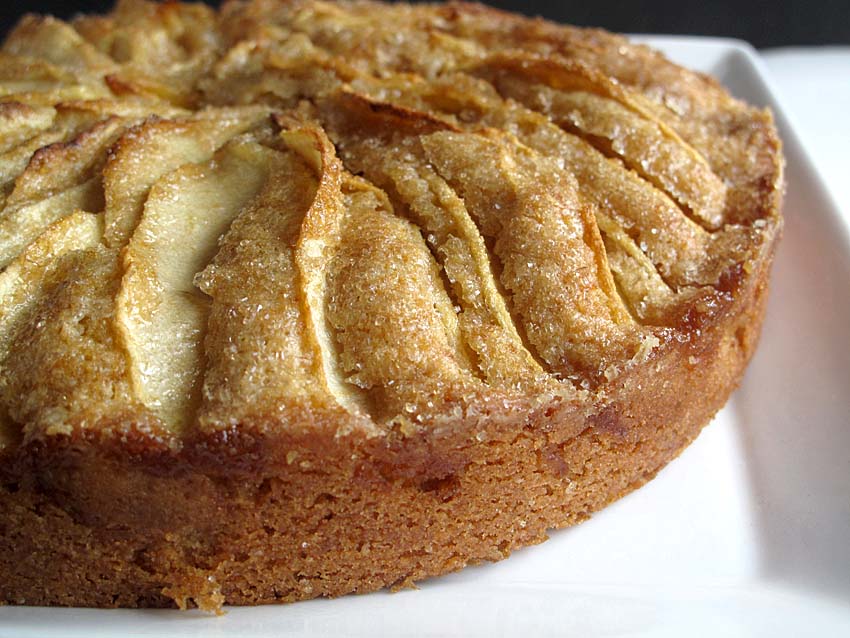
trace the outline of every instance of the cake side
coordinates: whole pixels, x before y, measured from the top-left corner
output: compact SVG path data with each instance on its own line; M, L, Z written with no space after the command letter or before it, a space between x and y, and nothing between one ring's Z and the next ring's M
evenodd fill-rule
M299 437L252 437L244 427L186 445L182 454L152 451L143 436L138 456L128 459L126 442L111 438L97 442L58 438L38 449L27 450L17 472L4 470L3 515L10 550L2 556L3 599L16 604L106 606L168 606L272 603L376 590L389 585L403 585L483 561L500 560L518 548L546 540L548 530L581 522L595 511L646 482L693 440L735 387L755 344L766 297L766 268L754 284L756 294L745 304L734 304L722 325L706 325L700 344L671 342L649 361L651 368L627 376L599 413L584 405L541 406L531 413L494 411L451 425L451 434L397 434L379 440L316 434Z

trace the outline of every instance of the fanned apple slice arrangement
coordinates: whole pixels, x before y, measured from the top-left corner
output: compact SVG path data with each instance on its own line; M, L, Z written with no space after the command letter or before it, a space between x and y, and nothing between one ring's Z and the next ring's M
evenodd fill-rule
M731 98L713 80L677 67L650 50L609 34L524 19L473 5L382 5L370 2L230 1L219 12L202 5L121 0L111 14L72 20L26 16L7 38L0 54L0 448L4 484L19 484L56 460L33 450L100 450L122 440L141 463L155 452L158 476L194 477L203 504L206 481L242 498L229 479L256 486L249 499L261 509L249 525L216 500L222 528L176 518L174 530L121 511L100 513L78 474L66 488L71 519L105 543L113 530L140 525L150 537L150 555L192 537L178 552L192 566L166 577L160 554L112 604L198 604L269 602L362 591L439 574L543 539L547 528L571 524L647 480L690 441L730 393L755 345L772 251L781 228L782 163L770 115ZM103 604L105 592L62 599L31 594L42 583L0 562L0 598L55 603ZM325 502L328 518L288 513L289 532L270 520L288 498L306 512ZM259 548L263 528L273 546L264 557L226 548ZM338 468L321 460L333 445L346 449ZM380 497L410 518L384 515ZM285 488L300 481L306 493L288 497ZM319 539L319 556L296 549ZM184 505L168 501L152 521Z

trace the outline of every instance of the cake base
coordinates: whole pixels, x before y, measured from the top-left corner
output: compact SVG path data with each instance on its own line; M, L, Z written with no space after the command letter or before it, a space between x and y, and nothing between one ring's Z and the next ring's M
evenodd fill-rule
M545 541L548 530L573 525L648 481L695 438L734 390L754 349L764 312L771 255L765 252L747 277L732 277L726 282L735 291L707 317L692 316L694 340L668 340L642 365L632 368L598 392L606 397L604 410L560 403L470 415L459 424L409 436L396 432L382 438L336 437L332 427L317 427L310 436L266 437L258 424L240 424L236 438L227 435L186 442L180 451L154 445L141 431L90 439L60 437L24 448L3 463L0 497L0 599L12 604L111 607L197 607L216 610L223 604L244 605L284 602L403 586L471 564L505 558L515 549Z

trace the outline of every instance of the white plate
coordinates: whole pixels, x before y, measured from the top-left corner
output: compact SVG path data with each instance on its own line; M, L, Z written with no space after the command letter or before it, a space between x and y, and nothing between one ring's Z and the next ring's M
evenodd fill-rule
M516 552L509 560L426 582L421 589L261 608L232 608L218 619L198 612L16 608L0 608L0 635L21 637L134 635L345 636L517 635L632 636L751 636L850 635L850 337L850 243L845 227L765 81L760 61L749 47L731 40L643 37L683 64L714 74L738 96L773 109L785 144L788 166L787 226L776 262L769 309L760 348L739 391L698 440L651 483L575 528L555 533L546 544Z

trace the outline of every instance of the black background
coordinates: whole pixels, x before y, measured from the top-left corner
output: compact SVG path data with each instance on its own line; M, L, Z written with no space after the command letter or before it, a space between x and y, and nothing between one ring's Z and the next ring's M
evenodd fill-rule
M603 27L613 31L635 33L670 33L734 37L746 40L758 47L827 44L850 44L850 0L761 0L750 2L739 0L587 0L569 2L517 1L491 0L492 5L573 24ZM5 0L0 7L0 29L4 34L25 12L48 13L67 18L78 12L104 12L111 6L113 0L38 0L17 3Z

